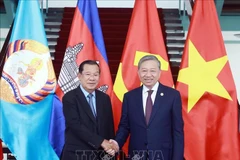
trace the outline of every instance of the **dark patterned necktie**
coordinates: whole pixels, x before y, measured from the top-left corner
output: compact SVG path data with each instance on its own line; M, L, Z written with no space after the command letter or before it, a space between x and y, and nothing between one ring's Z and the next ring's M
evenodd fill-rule
M148 95L146 103L146 113L145 114L146 122L148 125L149 122L152 110L153 104L151 97L151 95L153 91L154 90L149 90L148 93Z
M89 104L91 108L93 114L96 119L96 112L94 108L93 101L93 97L92 99L93 95L91 92L87 97L89 98Z

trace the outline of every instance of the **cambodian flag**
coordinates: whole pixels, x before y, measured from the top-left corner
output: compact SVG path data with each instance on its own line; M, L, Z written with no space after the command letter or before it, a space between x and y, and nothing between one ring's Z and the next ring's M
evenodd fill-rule
M79 0L76 7L69 37L67 47L60 74L58 81L58 85L56 92L60 99L61 99L64 94L71 90L76 88L80 84L77 76L79 64L83 61L89 59L98 61L101 69L102 70L100 79L99 88L101 91L106 92L109 96L112 91L112 81L110 72L104 43L103 38L98 12L97 5L95 0Z

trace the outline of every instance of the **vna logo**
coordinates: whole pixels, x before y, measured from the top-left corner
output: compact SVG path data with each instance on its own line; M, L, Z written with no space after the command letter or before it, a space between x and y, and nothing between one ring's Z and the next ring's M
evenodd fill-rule
M18 40L8 45L8 51L6 57L6 61L3 70L1 81L1 98L7 102L23 104L31 104L39 101L45 98L46 96L54 91L56 83L56 80L49 51L47 47L36 41L30 40Z

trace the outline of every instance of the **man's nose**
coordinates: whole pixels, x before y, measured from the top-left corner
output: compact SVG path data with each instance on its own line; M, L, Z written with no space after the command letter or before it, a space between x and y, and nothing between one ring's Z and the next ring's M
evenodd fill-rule
M152 75L150 71L146 71L148 72L144 75L147 76L151 76Z
M89 78L91 80L96 80L93 78L95 77L91 75Z

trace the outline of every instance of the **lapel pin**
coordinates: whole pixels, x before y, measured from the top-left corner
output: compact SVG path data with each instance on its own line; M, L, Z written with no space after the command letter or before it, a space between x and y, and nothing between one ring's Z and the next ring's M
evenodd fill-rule
M164 93L160 93L160 96L164 96Z

